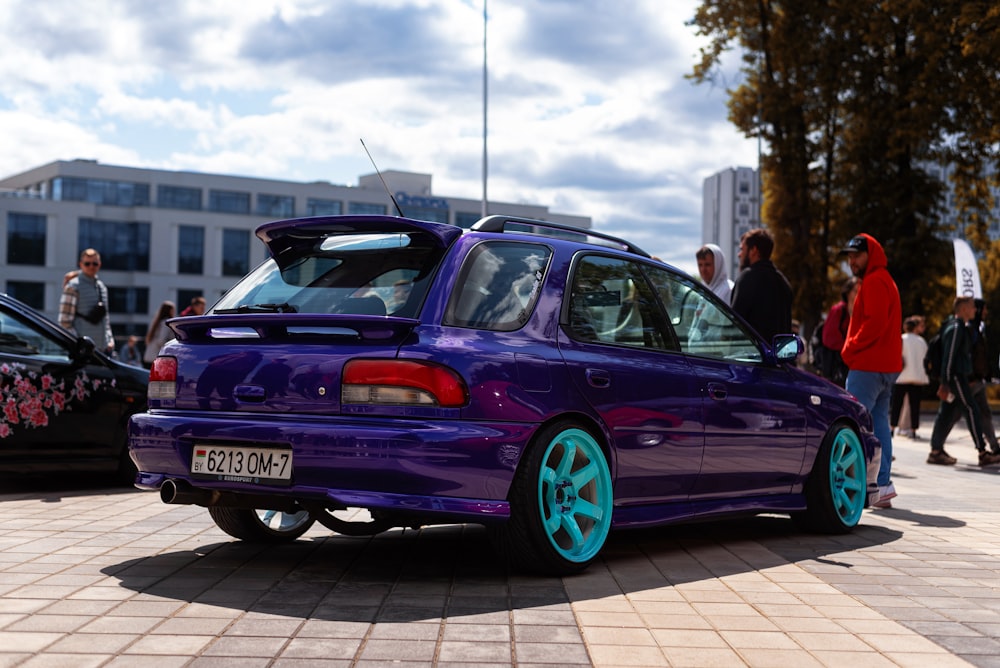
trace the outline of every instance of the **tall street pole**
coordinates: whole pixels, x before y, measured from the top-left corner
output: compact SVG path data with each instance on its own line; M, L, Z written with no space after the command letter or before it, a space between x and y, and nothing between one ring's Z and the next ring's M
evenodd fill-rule
M481 216L484 217L488 215L487 177L488 173L487 132L487 92L488 88L487 67L487 0L483 0L483 66L482 83L483 99L482 103L483 123L483 144L482 167L482 191Z

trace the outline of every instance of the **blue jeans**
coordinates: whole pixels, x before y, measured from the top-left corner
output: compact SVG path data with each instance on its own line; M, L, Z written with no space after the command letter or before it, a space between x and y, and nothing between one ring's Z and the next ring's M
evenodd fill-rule
M859 402L865 406L871 414L873 419L874 434L881 444L881 459L877 482L880 487L887 486L890 482L892 455L892 432L889 415L892 392L898 373L887 373L850 370L847 376L845 389L857 398Z

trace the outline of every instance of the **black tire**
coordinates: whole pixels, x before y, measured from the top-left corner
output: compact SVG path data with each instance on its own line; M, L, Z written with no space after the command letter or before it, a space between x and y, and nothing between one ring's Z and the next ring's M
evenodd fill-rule
M838 424L830 428L819 450L805 489L807 508L804 512L793 514L793 519L801 529L818 533L841 534L850 532L859 521L867 499L867 465L863 447L855 431L845 424Z
M489 527L492 543L510 566L517 570L557 575L580 573L596 558L603 547L611 525L613 502L612 482L606 458L594 434L570 421L561 421L541 430L523 456L508 496L512 515L505 524Z
M209 513L218 527L232 537L249 542L274 544L294 541L306 532L314 522L306 510L295 513L285 513L280 511L212 506L208 508Z

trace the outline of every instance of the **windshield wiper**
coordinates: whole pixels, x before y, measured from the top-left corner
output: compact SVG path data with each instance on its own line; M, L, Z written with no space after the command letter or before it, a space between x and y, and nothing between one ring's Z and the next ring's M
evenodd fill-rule
M297 308L293 305L286 302L282 303L267 303L251 305L243 304L235 308L214 310L213 313L220 314L249 313L297 313Z

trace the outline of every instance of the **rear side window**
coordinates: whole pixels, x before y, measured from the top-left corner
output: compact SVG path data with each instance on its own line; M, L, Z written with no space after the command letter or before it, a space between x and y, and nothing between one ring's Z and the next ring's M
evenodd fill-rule
M496 331L511 331L521 328L528 320L537 301L543 280L551 255L550 248L540 244L496 241L479 243L469 254L455 284L444 319L446 325Z

